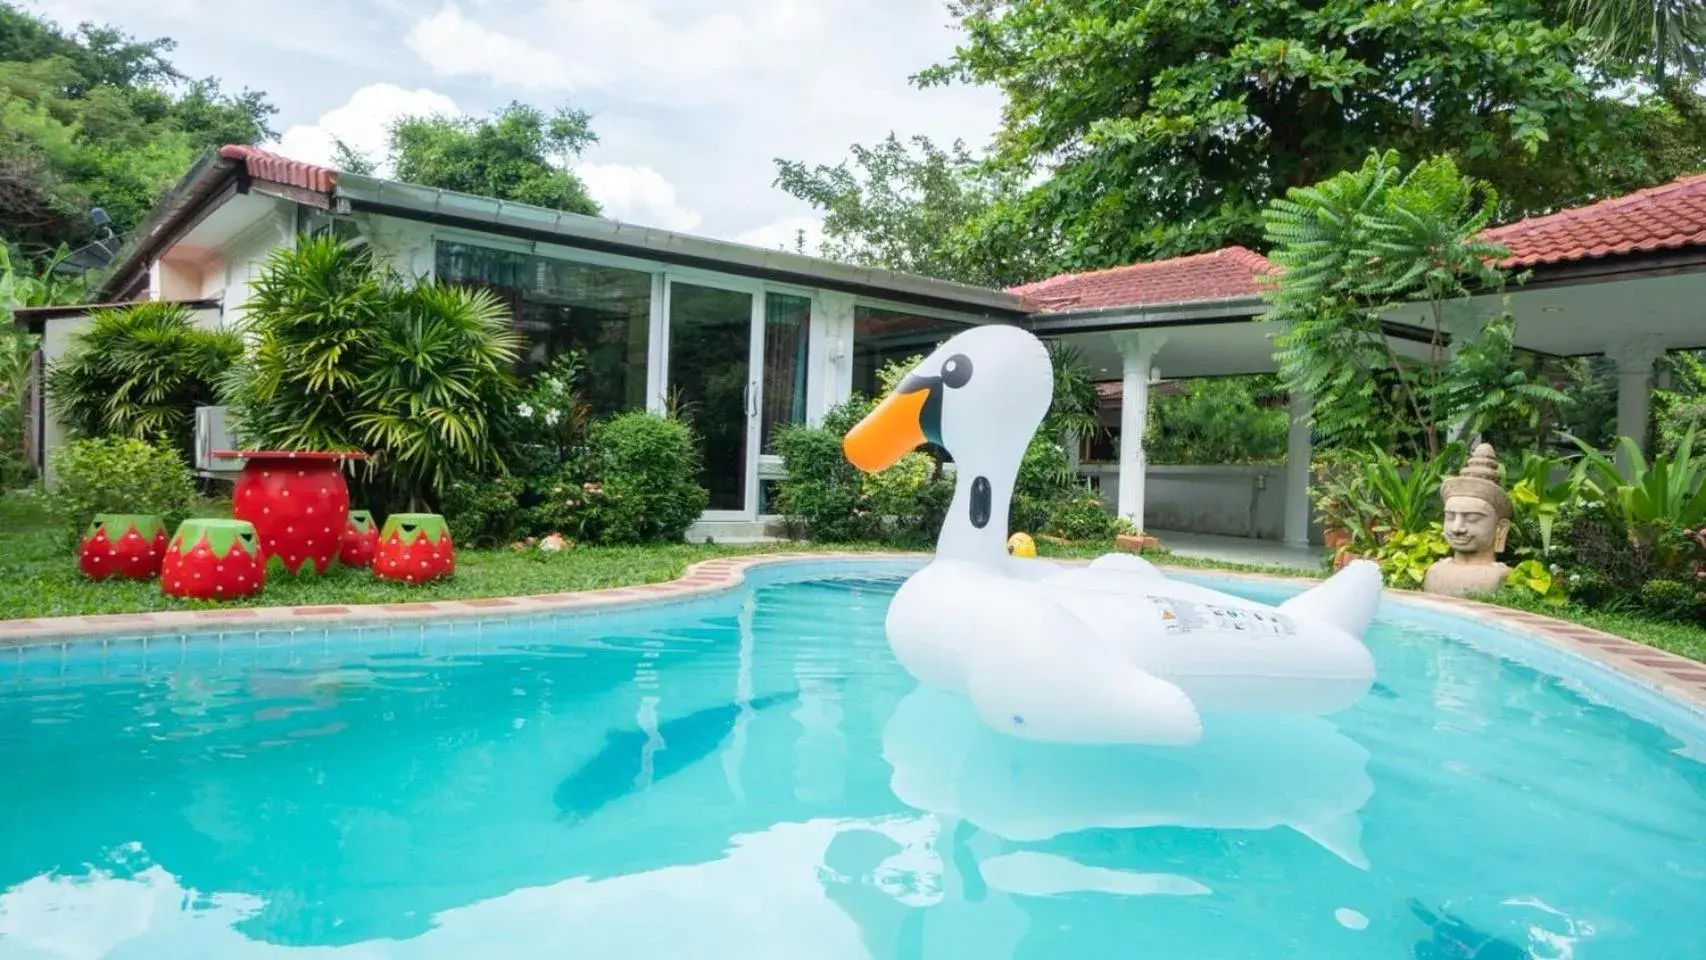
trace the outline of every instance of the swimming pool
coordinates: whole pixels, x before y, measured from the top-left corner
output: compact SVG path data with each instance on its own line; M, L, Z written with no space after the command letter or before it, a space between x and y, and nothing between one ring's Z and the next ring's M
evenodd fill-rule
M1046 747L987 735L958 700L915 689L883 641L882 612L910 565L893 561L839 561L757 567L741 589L669 606L518 621L244 634L0 651L0 957L275 957L313 946L356 957L887 957L1640 958L1706 956L1706 931L1696 919L1706 881L1706 726L1698 716L1534 643L1442 614L1390 604L1370 635L1379 685L1353 709L1327 719L1209 724L1195 749ZM1291 592L1277 585L1190 578L1267 601Z

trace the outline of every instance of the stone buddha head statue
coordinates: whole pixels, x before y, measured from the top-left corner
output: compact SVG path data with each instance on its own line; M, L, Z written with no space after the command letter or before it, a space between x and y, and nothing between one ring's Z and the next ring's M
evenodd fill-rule
M1444 536L1459 563L1494 563L1498 553L1504 549L1513 511L1510 499L1500 485L1501 472L1494 448L1488 444L1480 444L1473 452L1461 473L1443 481L1440 492L1444 507Z

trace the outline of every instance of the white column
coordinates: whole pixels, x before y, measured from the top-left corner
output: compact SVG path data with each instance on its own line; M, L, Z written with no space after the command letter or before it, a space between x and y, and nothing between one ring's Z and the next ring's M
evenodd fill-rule
M1143 436L1147 421L1148 392L1155 356L1165 341L1165 333L1114 333L1115 342L1123 357L1123 372L1117 513L1143 530L1146 470Z
M1654 338L1641 338L1612 344L1605 353L1616 362L1618 377L1617 408L1617 428L1619 435L1630 437L1644 453L1647 449L1647 441L1654 363L1664 352L1662 342Z
M1285 473L1286 477L1286 497L1284 507L1284 540L1289 545L1307 548L1310 510L1309 489L1312 455L1311 427L1312 409L1311 399L1306 393L1296 392L1291 397Z

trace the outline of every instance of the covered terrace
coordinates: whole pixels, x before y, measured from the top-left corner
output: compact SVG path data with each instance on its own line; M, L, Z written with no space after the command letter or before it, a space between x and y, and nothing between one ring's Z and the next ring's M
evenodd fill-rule
M1446 321L1446 338L1476 329L1486 317L1508 308L1517 320L1516 344L1520 349L1554 357L1606 356L1616 363L1618 430L1647 447L1655 364L1667 351L1706 348L1706 175L1698 175L1605 201L1495 228L1486 235L1512 251L1504 264L1517 278L1504 295L1477 296L1454 306ZM1142 526L1153 517L1151 490L1158 476L1146 459L1143 436L1152 385L1158 380L1274 373L1273 340L1279 325L1266 319L1260 282L1273 268L1265 258L1240 246L1209 253L1055 278L1013 289L1032 311L1036 333L1078 349L1096 374L1118 384L1117 466L1099 472L1118 489L1113 501L1119 514ZM1308 485L1312 449L1308 397L1293 397L1285 464L1278 477L1279 537L1289 547L1305 547L1313 540ZM1419 307L1390 312L1387 331L1420 355L1432 337ZM1261 537L1255 518L1257 492L1251 494L1252 533Z

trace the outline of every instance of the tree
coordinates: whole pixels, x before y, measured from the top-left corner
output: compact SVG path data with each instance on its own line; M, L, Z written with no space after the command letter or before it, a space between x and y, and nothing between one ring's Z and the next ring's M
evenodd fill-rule
M969 250L963 239L967 227L987 214L1006 186L983 172L960 140L944 151L924 136L912 136L909 147L892 134L873 148L853 145L851 159L836 165L809 167L802 162L778 159L776 186L824 211L822 255L846 262L995 287L1019 282L1027 271L1014 269L1013 261L1023 261L1022 250L998 263Z
M1570 0L1570 13L1600 39L1603 55L1648 65L1650 79L1656 84L1664 84L1677 69L1698 76L1706 62L1706 7L1698 0Z
M41 261L62 244L77 246L95 237L89 209L104 208L119 234L135 226L153 206L162 191L177 180L199 152L226 143L253 143L275 135L267 123L276 110L259 92L223 93L215 79L190 80L166 59L174 44L168 38L140 42L113 28L84 23L72 34L9 3L0 2L0 230L30 258Z
M1126 264L1263 239L1260 211L1268 199L1358 165L1371 149L1395 148L1409 156L1447 155L1498 190L1500 220L1646 184L1706 165L1706 139L1695 134L1686 157L1653 154L1648 127L1656 116L1679 119L1663 102L1620 96L1635 67L1626 60L1594 56L1591 40L1567 21L1561 5L1543 0L1255 0L1237 3L1169 0L974 0L957 6L967 37L951 59L916 76L920 85L961 82L995 85L1008 101L989 164L1007 182L1041 177L1032 187L996 197L990 212L953 232L969 258L985 257L1011 273L1034 274ZM1043 250L1042 263L1008 263L1015 233Z
M1361 166L1272 201L1266 211L1266 233L1280 277L1266 293L1273 307L1269 317L1286 325L1275 352L1287 389L1313 396L1316 429L1329 444L1363 448L1417 446L1431 459L1441 453L1444 429L1458 423L1465 434L1477 432L1515 403L1566 403L1565 396L1511 368L1512 334L1508 315L1479 321L1463 305L1472 291L1495 294L1504 288L1505 273L1494 264L1508 251L1479 239L1497 205L1491 186L1462 174L1450 157L1436 157L1401 172L1396 152L1372 153ZM1419 355L1400 345L1384 321L1392 307L1420 304L1429 339ZM1457 330L1447 331L1447 311L1454 313ZM1459 348L1447 350L1454 333Z
M550 115L530 105L513 102L489 118L422 116L400 119L390 131L390 158L397 179L412 183L595 216L600 212L579 178L567 168L568 163L596 140L587 113L562 107Z

